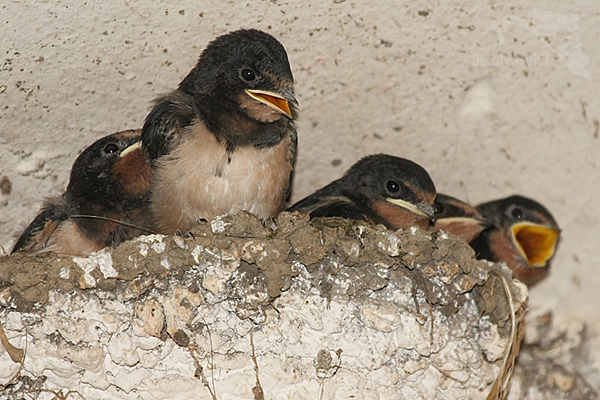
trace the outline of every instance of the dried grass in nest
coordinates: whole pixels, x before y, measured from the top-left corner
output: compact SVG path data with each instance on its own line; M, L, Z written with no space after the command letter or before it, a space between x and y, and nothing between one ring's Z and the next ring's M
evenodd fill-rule
M487 400L504 400L508 395L511 380L513 375L516 359L519 353L521 343L525 333L526 324L525 319L525 308L521 303L515 311L515 306L511 290L508 282L505 276L494 272L493 276L500 280L504 289L510 312L510 340L505 352L501 369L487 397Z

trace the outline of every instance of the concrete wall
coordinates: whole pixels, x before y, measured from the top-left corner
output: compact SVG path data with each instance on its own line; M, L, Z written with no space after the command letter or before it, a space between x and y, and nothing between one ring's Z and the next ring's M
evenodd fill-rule
M517 193L538 199L552 211L564 231L550 277L531 291L531 318L550 310L554 313L555 332L569 330L564 348L585 345L593 359L585 363L571 359L591 382L598 384L600 318L598 288L600 284L598 242L600 178L599 168L600 72L600 6L596 0L578 1L576 6L555 0L546 0L524 7L518 1L469 3L455 0L445 2L327 1L316 3L285 1L180 1L178 5L164 1L87 2L69 0L5 2L0 6L0 177L0 243L9 251L20 231L31 221L44 197L64 191L72 162L80 151L100 136L119 130L140 127L154 97L176 87L207 43L220 34L243 27L261 28L277 37L286 47L295 77L297 97L300 103L299 150L293 199L299 199L336 178L363 155L384 152L412 159L429 170L440 191L476 203ZM584 341L584 324L595 336Z

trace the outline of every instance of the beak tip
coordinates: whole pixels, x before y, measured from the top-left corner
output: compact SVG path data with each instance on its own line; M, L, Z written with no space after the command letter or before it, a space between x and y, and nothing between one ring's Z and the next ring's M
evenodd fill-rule
M293 114L289 104L290 102L296 104L297 106L298 102L293 95L291 91L284 89L276 91L267 91L255 89L246 89L245 91L253 98L279 111L288 117L293 119Z

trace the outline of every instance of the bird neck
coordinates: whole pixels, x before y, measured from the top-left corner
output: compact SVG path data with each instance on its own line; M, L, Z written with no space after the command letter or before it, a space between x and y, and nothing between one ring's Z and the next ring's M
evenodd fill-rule
M196 103L196 108L200 117L205 123L207 128L214 134L217 139L225 144L231 154L236 148L243 147L269 148L279 143L285 135L291 128L291 121L284 117L271 122L262 122L252 118L243 112L235 101L219 101L206 97L198 97Z

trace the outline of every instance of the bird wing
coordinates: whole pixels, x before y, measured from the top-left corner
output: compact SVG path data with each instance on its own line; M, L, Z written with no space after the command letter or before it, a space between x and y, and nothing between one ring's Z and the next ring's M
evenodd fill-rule
M290 163L291 167L289 183L285 197L285 201L289 201L292 194L292 191L294 176L295 165L297 153L297 132L295 126L292 124L290 124L289 133L288 160L286 160Z
M300 201L291 206L287 211L297 211L305 214L309 214L311 218L318 217L340 217L357 220L366 220L364 210L352 200L343 194L340 189L341 181L337 180Z
M146 118L142 130L142 146L151 161L162 155L167 154L179 143L182 129L192 124L195 115L193 101L190 96L177 90L167 95L157 99L153 108Z
M10 253L13 254L18 252L35 253L42 251L49 243L53 235L61 223L68 219L69 211L67 201L62 197L54 197L46 200L41 211L30 224L21 235Z

